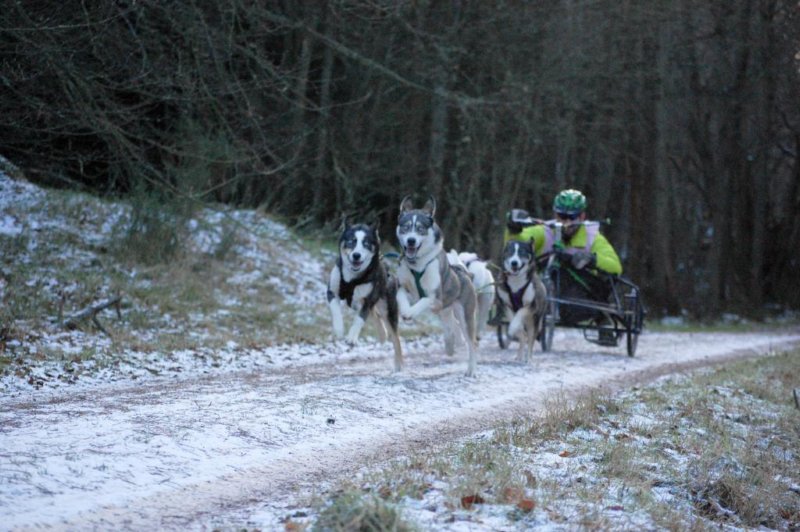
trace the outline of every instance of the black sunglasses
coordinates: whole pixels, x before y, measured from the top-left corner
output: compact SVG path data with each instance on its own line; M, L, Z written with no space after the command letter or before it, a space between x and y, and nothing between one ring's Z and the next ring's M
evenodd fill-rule
M573 221L580 217L581 213L562 213L556 212L556 217L560 219L568 220Z

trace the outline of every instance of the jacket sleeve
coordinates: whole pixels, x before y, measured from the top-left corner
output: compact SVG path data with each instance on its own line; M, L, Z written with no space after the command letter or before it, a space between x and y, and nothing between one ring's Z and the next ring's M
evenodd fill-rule
M618 275L622 273L622 267L621 262L616 252L612 246L602 234L598 234L593 243L591 250L596 256L596 268L610 274L616 274Z

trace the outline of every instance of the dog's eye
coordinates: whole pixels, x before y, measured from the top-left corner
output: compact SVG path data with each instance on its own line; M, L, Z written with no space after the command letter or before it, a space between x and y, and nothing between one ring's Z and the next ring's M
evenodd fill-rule
M357 243L355 238L351 238L353 239L347 239L345 242L345 247L349 248L353 248L356 246L356 242Z
M400 230L402 233L406 233L410 231L412 229L412 225L411 222L406 222L400 225Z

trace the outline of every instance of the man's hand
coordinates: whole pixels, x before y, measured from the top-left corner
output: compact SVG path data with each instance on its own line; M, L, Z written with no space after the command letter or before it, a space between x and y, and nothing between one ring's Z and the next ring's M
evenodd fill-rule
M571 264L572 258L572 254L566 251L565 245L561 242L555 242L553 246L553 252L558 260L562 265L566 265Z
M581 270L588 267L591 268L596 266L596 255L590 252L581 250L576 252L572 254L571 261L572 266L577 270Z
M519 209L514 209L507 212L506 215L506 224L508 229L511 234L517 234L521 232L525 226L515 220L530 217L526 211Z

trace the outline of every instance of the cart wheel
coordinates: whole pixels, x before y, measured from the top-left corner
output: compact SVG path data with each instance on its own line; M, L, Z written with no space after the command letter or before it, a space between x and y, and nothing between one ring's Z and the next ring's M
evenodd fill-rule
M553 299L555 296L555 284L550 276L543 279L547 295L546 312L543 318L539 338L541 346L543 352L548 352L552 349L555 325L558 320L558 309L557 304Z
M629 357L633 357L637 348L638 342L638 338L639 334L632 329L627 330L627 353Z
M639 334L642 328L644 311L643 310L638 297L638 290L634 290L626 296L627 311L626 312L626 321L627 336L626 340L627 348L627 353L629 357L634 357L638 344L638 340Z
M555 326L557 319L557 307L555 301L548 298L546 308L546 313L542 320L542 329L539 336L542 351L548 352L552 349Z
M555 328L555 321L552 313L548 313L542 321L542 329L539 338L541 346L543 352L551 352Z
M509 345L510 341L508 334L508 323L501 323L496 326L498 343L501 349L507 349Z

